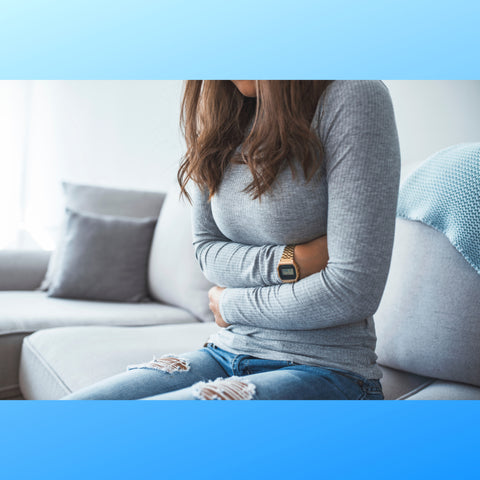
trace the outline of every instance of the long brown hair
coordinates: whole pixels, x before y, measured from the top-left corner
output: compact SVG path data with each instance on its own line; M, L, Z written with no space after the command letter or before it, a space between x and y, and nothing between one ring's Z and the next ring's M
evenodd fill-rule
M226 168L230 162L247 164L252 174L252 181L245 189L255 200L269 190L281 169L288 165L295 176L294 159L298 159L307 181L311 179L323 159L323 147L311 124L318 101L331 81L325 80L256 80L256 97L245 97L230 80L191 80L185 82L180 118L180 127L186 139L187 150L182 159L177 176L182 194L191 199L185 187L190 179L209 191L209 199L216 193ZM245 138L247 126L254 122L250 132ZM240 151L235 151L242 144Z

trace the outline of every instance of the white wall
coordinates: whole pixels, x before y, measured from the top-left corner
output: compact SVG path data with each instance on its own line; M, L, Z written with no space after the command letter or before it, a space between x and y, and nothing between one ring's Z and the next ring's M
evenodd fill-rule
M28 191L26 220L30 228L36 232L36 241L48 247L52 245L58 220L62 213L63 204L60 180L66 180L81 183L146 190L166 190L175 179L178 164L184 151L184 143L178 126L179 120L182 81L32 81L30 87L30 121L28 137Z
M428 80L384 80L391 93L395 111L402 155L402 179L406 177L419 163L435 152L450 145L463 142L480 142L480 80Z
M23 218L22 210L23 199L21 193L25 179L23 175L24 170L23 166L27 156L26 147L28 108L28 81L10 81L2 80L0 84L0 248L10 244L17 244L17 238L18 226L22 224Z

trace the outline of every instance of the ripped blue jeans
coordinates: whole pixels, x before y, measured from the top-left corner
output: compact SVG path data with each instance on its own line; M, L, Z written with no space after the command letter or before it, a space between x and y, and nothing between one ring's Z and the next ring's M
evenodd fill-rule
M367 379L355 373L341 369L302 365L290 361L268 360L248 355L231 353L218 347L211 342L201 349L179 355L169 354L142 364L128 366L126 371L96 383L64 397L61 399L122 399L171 400L175 399L188 400L248 400L252 399L265 400L279 399L284 400L380 400L384 399L380 382L376 379Z

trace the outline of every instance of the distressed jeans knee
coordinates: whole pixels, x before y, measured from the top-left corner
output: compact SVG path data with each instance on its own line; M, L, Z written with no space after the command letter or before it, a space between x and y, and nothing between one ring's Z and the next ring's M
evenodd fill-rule
M154 356L151 361L139 364L128 365L126 370L139 369L144 369L157 370L162 371L168 373L180 372L184 372L190 370L190 364L188 360L180 357L174 354L165 354L158 358Z
M221 377L207 382L201 381L192 385L192 394L196 399L205 400L252 400L256 390L255 385L248 380L235 376L225 378Z

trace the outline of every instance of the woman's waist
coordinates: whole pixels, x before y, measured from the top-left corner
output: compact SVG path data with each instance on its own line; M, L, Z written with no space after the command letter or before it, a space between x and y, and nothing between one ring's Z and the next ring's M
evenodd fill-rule
M210 336L208 341L215 343L219 347L239 355L244 354L274 360L286 360L305 365L334 367L354 371L368 378L381 378L381 372L376 364L377 356L375 352L376 338L366 334L362 340L358 338L353 342L338 337L333 341L328 342L317 337L317 342L312 341L312 337L307 343L303 338L293 337L291 330L287 336L281 339L264 336L258 333L254 335L240 334L237 327L236 331L223 329Z
M239 345L268 344L282 345L285 350L300 352L308 348L327 347L361 349L374 349L376 345L376 333L372 316L362 321L333 327L310 330L278 330L240 325L232 325L217 332L221 337Z

